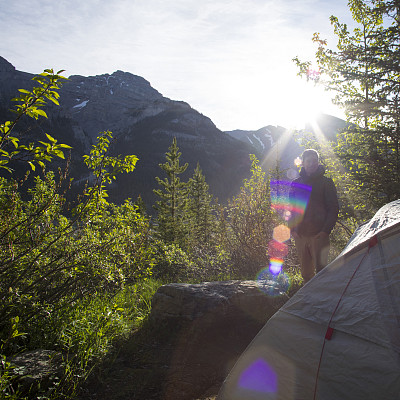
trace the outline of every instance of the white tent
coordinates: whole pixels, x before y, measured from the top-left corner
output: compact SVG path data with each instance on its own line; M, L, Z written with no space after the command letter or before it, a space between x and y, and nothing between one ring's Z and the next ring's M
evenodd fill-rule
M301 289L269 320L236 363L223 385L218 396L218 400L265 400L269 399L300 400L359 400L400 400L400 199L381 208L371 220L357 229L341 254Z

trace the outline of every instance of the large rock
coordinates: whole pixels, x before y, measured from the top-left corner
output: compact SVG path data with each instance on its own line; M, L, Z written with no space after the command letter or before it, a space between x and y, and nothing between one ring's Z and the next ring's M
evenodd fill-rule
M238 312L243 313L264 324L272 314L277 311L276 305L281 306L288 298L284 287L273 281L225 281L223 282L207 282L199 284L182 284L174 283L161 286L152 299L152 308L150 319L158 322L178 319L192 321L202 317L210 317L216 314L224 318L237 317Z
M281 287L277 282L267 281L260 282L250 281L227 281L196 284L169 284L160 287L153 298L150 318L140 330L135 332L119 349L112 362L103 364L100 375L93 374L80 396L78 400L203 400L215 398L223 381L238 358L270 317L288 300L287 285L284 281ZM293 292L297 289L292 287L289 291Z
M48 390L57 378L61 378L64 372L63 359L61 353L49 350L37 349L38 350L27 351L10 358L9 361L17 378L17 382L19 385L19 389L25 394L29 393L31 396L40 390L43 393Z
M159 329L168 330L170 339L175 342L163 388L162 400L197 399L207 392L216 391L237 359L265 323L288 299L285 289L271 281L258 282L252 281L228 281L226 282L213 282L198 284L171 284L160 287L153 299L150 320Z

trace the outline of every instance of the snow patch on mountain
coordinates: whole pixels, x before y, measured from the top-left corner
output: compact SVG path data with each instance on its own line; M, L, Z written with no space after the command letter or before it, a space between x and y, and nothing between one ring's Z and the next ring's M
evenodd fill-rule
M253 134L253 136L260 144L263 150L265 149L265 145L258 136Z
M75 108L82 108L86 106L89 101L90 100L86 100L72 107Z
M265 134L265 138L270 141L270 147L272 147L274 143L273 140L272 136L270 135Z

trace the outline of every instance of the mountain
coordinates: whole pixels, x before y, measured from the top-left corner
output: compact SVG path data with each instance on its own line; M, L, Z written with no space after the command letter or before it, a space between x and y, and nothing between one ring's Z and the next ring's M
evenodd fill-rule
M152 190L158 186L155 176L164 177L159 164L165 162L165 155L175 136L182 155L181 164L188 162L189 167L181 179L186 180L192 176L194 168L199 163L210 186L210 191L222 202L236 193L245 177L249 175L250 160L248 154L254 152L250 145L246 145L218 129L211 120L192 108L185 102L171 100L163 96L143 78L126 72L117 71L112 74L86 77L80 76L70 76L60 91L60 107L50 105L45 109L49 120L27 121L32 127L30 135L38 138L46 132L55 137L59 142L71 145L73 149L70 175L74 178L74 189L78 191L90 176L82 161L82 155L87 154L99 133L106 130L112 131L114 138L109 152L113 155L135 154L139 159L134 173L122 175L109 188L110 200L120 204L127 197L135 199L140 195L148 206L154 203L155 199ZM0 57L0 115L2 119L13 117L7 111L12 105L10 99L16 95L19 88L31 89L33 85L33 74L18 71L6 60ZM21 132L27 127L22 125Z
M282 127L267 126L255 131L239 131L221 132L211 120L194 109L187 103L166 98L145 79L127 72L117 71L113 73L87 77L75 75L69 77L60 90L60 107L50 104L45 109L48 119L22 121L18 126L19 132L29 131L29 138L43 138L45 133L49 133L60 142L72 145L70 176L74 178L73 191L81 191L90 174L83 162L82 156L88 153L100 132L107 130L113 131L114 139L110 148L110 155L137 155L139 160L133 173L122 175L108 188L110 200L118 204L129 198L135 199L140 195L146 203L149 213L156 199L152 190L158 187L155 177L165 178L159 164L165 162L165 155L175 136L181 153L181 164L188 162L189 166L181 180L189 180L198 162L202 169L212 194L223 202L238 192L244 178L248 177L250 172L249 154L255 154L266 168L273 168L279 158L284 169L293 165L293 160L301 153L301 149L291 133ZM19 88L32 89L34 74L19 71L5 59L0 56L0 121L13 118L9 110L13 105L10 99L16 96ZM22 167L15 165L17 171ZM60 165L58 160L54 166Z
M242 141L243 142L252 144L251 146L263 153L271 149L273 145L276 141L282 134L285 130L285 128L275 127L271 126L267 126L255 131L238 130L230 131L225 132L232 137Z
M283 127L269 125L255 131L237 130L227 132L230 136L250 145L260 154L260 160L264 169L266 170L276 168L278 161L281 169L289 169L294 166L294 160L301 154L302 149L296 140L292 132Z
M252 146L256 152L260 155L264 169L274 169L279 161L280 169L287 170L293 169L288 175L290 180L294 177L294 160L301 155L304 150L299 144L302 136L310 133L327 141L336 141L337 134L348 126L347 122L339 118L329 115L320 113L312 122L305 123L305 129L294 131L290 131L283 127L269 125L257 130L237 130L225 132L232 137Z

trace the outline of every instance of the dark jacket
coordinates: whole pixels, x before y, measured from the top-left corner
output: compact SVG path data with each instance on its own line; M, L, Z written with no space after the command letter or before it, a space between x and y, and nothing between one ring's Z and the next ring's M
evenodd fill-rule
M300 177L293 181L290 193L291 203L293 204L301 202L305 205L304 215L302 212L294 213L290 224L292 231L296 231L299 235L308 236L313 236L322 231L329 234L333 228L338 218L339 207L336 188L331 178L324 176L325 169L321 164L315 173L308 177L303 167L300 173Z

